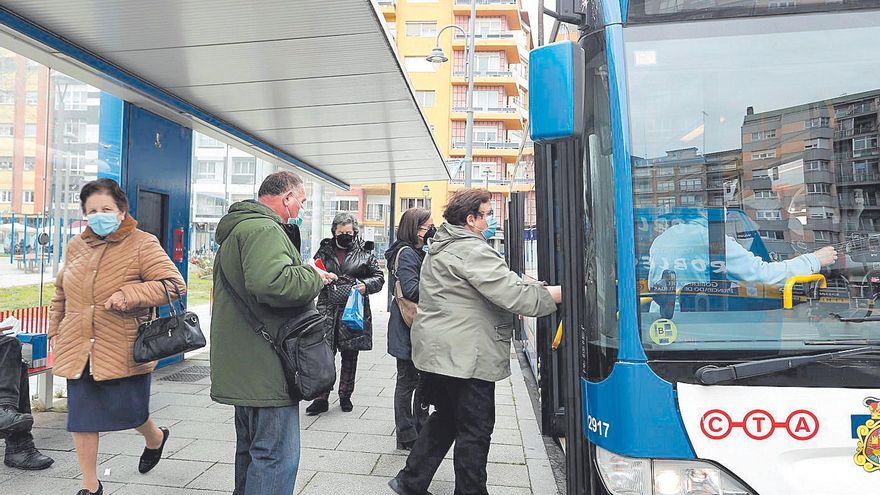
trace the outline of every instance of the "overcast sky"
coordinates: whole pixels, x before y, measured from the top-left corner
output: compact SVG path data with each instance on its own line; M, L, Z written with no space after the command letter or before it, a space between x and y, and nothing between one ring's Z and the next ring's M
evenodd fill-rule
M541 18L538 15L538 0L522 0L523 7L528 11L531 24L533 41L537 47L537 20ZM544 16L545 38L548 36L553 24L553 19L548 16ZM545 7L556 10L556 0L545 0Z

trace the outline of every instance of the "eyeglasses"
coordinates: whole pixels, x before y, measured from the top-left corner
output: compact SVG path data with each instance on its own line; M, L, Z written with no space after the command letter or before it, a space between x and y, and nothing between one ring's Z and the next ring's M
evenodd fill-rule
M427 227L423 226L420 226L418 230L421 231L426 231L426 232L434 228L434 225L431 225Z

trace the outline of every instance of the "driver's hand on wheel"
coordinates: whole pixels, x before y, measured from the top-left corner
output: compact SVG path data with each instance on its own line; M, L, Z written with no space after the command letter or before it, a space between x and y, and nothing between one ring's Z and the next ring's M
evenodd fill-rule
M822 267L828 266L834 264L838 258L838 254L835 248L830 246L826 246L814 252L814 254L818 259Z

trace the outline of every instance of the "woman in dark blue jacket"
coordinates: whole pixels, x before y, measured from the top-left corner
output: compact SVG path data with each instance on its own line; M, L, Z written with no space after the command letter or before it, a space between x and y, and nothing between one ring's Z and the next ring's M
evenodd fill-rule
M403 319L396 299L392 304L388 332L388 352L397 359L397 378L394 404L397 444L398 449L409 450L418 436L419 425L427 416L427 411L422 410L415 393L418 385L419 373L412 362L410 336L410 328ZM403 297L408 300L417 303L419 299L419 282L421 265L425 255L423 248L436 231L429 210L414 208L403 213L397 231L397 240L385 253L390 279L388 290L393 292L399 279Z

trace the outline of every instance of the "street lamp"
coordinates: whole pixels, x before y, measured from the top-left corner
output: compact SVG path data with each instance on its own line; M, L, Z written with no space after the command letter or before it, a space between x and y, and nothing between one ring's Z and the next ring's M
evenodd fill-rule
M429 197L430 193L430 189L428 185L424 185L422 189L422 193L424 198L426 199Z
M467 33L457 25L450 25L443 28L437 34L435 46L430 55L425 59L432 63L446 63L449 59L445 55L440 45L440 35L448 29L456 29L464 34L468 40L467 45L466 79L468 84L467 89L467 115L465 132L466 136L466 144L464 164L465 168L465 187L472 187L473 137L474 109L473 102L474 78L476 0L471 0L471 9Z

